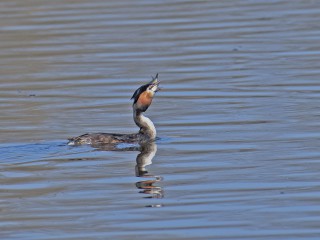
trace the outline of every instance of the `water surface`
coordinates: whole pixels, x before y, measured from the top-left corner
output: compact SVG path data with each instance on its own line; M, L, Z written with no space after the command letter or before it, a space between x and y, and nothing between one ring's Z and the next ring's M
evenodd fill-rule
M0 76L0 134L0 177L1 181L0 202L0 230L3 239L152 239L319 239L320 205L319 182L320 154L319 150L320 82L319 40L320 4L316 1L298 1L278 0L263 2L246 0L242 1L130 1L21 1L12 0L0 2ZM137 146L122 146L116 151L87 147L68 147L65 139L88 132L109 132L130 133L138 130L133 123L130 98L137 87L151 79L158 71L163 89L157 96L146 114L155 122L160 140L140 150Z

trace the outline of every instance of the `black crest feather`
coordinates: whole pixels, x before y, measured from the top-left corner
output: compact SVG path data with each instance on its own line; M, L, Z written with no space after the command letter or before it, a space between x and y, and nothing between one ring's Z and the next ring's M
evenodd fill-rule
M146 84L142 86L136 90L131 98L132 99L134 99L134 103L136 103L141 93L142 93L147 90L147 89L150 84Z

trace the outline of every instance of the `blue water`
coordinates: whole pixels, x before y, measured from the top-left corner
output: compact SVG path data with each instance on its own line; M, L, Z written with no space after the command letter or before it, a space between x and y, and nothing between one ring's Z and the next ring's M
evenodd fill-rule
M0 60L0 134L0 225L1 239L126 239L318 239L320 214L319 194L320 180L318 172L320 165L319 139L320 71L318 48L320 5L315 1L296 1L278 0L266 2L248 1L138 1L134 3L127 1L60 1L24 2L12 0L0 2L1 55ZM158 72L163 90L158 93L146 114L155 124L159 138L154 145L143 146L120 144L117 149L67 146L67 138L89 132L132 133L138 131L132 119L131 97L135 89L150 80Z

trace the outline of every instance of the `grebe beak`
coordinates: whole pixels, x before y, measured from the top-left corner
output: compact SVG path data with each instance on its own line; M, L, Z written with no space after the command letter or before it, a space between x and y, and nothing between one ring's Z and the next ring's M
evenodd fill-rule
M159 76L158 72L155 77L152 77L152 81L150 81L148 85L151 86L153 87L151 88L155 87L156 88L152 91L156 92L160 90L159 83L160 85L160 82L158 78L158 74Z

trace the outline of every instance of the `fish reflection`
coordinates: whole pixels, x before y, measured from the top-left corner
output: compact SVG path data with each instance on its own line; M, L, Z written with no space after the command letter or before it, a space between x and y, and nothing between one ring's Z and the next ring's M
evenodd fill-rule
M153 185L156 183L162 181L162 177L160 176L156 176L148 173L146 166L147 166L152 164L152 160L154 157L157 151L157 147L156 143L152 142L147 144L141 145L140 153L137 155L136 162L137 163L135 168L137 177L152 178L154 179L140 181L136 183L136 188L141 189L140 193L146 194L150 195L146 198L163 198L163 190L161 187ZM159 207L159 205L151 205L153 206L148 206L151 207Z

